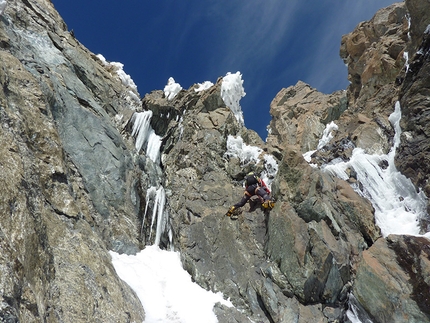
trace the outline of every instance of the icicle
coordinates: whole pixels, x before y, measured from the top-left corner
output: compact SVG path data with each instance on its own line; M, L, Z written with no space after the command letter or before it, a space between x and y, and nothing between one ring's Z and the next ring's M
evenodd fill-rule
M165 204L165 193L164 189L161 185L160 187L156 193L154 204L153 214L151 226L150 237L151 237L153 227L155 218L157 218L157 225L155 234L155 238L154 245L158 246L160 242L161 234L163 233L166 226L167 219L165 216L165 212L164 208Z
M159 163L160 153L160 149L162 141L160 137L161 136L156 135L153 129L149 134L148 142L146 150L146 153L151 160L158 164Z
M403 54L403 57L405 60L406 73L408 72L409 68L409 57L408 52L405 51Z
M155 187L151 187L147 190L146 197L146 204L144 214L142 221L141 232L141 237L143 234L143 230L146 216L149 205L149 201L155 196L156 192L156 188Z
M150 123L153 114L151 110L137 113L136 112L133 116L134 121L132 131L132 136L136 136L136 140L135 147L138 152L145 146L145 151L148 156L153 162L158 164L160 155L161 139L155 132L151 126Z
M159 245L161 239L161 235L166 231L168 222L168 214L165 208L165 204L166 200L164 186L160 186L157 190L156 187L151 187L147 190L146 199L146 204L145 211L142 223L141 234L143 234L143 228L145 220L151 200L153 201L152 214L150 229L149 240L151 239L153 232L155 221L157 222L155 230L155 236L154 245ZM169 242L172 246L172 234L169 227Z
M152 117L152 111L145 111L143 112L135 113L133 116L134 122L132 132L132 136L136 136L136 138L135 147L137 151L140 151L146 142L148 138L148 134L151 127L150 126L150 121Z

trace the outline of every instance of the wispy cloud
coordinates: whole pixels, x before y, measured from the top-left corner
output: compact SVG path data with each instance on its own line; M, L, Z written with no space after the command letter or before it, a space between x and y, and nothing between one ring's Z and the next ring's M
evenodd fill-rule
M296 10L300 3L300 0L290 1L286 2L281 0L276 1L266 1L238 2L236 6L232 8L230 12L224 12L223 44L224 51L222 64L228 66L243 65L243 62L254 62L251 64L271 60L276 55L279 48L289 35L293 33L293 25L292 21L296 18ZM219 4L218 12L222 10L222 4Z

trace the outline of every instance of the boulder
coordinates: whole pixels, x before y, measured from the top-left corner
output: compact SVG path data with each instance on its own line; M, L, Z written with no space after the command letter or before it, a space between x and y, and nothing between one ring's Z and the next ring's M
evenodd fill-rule
M401 236L391 235L385 239L380 239L370 248L363 252L363 259L358 263L353 292L358 300L370 315L374 318L374 322L428 322L430 318L430 310L428 304L430 297L429 273L430 269L430 257L429 240L423 237Z

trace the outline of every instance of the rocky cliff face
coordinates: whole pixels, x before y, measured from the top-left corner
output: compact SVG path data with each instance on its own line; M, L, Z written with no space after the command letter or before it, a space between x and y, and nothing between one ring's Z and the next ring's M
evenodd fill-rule
M349 322L354 311L374 322L430 322L429 297L430 251L428 238L402 235L383 236L375 221L375 210L371 203L352 188L350 183L360 185L351 168L349 180L340 179L320 167L336 159L348 160L357 146L370 154L386 154L392 146L395 132L388 118L399 100L403 110L401 142L396 155L396 166L429 195L427 152L428 141L427 113L429 85L429 41L430 5L417 0L408 0L382 10L342 39L341 56L348 65L351 84L347 90L326 95L301 82L280 91L271 104L270 134L264 143L255 132L244 128L221 98L222 77L208 90L196 91L196 86L183 90L170 100L160 91L151 92L140 101L134 88L114 65L91 53L72 36L49 0L9 1L0 18L0 100L1 132L0 175L2 186L0 209L0 320L6 322L140 322L144 320L144 310L135 294L115 273L108 251L133 254L155 241L162 247L180 251L183 265L198 285L230 298L235 307L215 306L219 322ZM246 208L235 222L225 216L226 210L243 195L242 178L250 170L265 172L269 155L276 161L278 170L271 184L277 205L270 213ZM161 139L160 160L134 148L136 139L132 134L138 112L152 111L151 127ZM227 142L241 137L245 145L259 147L261 155L250 162L228 153ZM310 155L313 168L302 155L316 149L327 125L334 121L338 128L329 144ZM166 196L165 218L156 217L154 200L160 191ZM149 233L152 221L163 221L159 238ZM421 219L422 233L426 232L427 216Z

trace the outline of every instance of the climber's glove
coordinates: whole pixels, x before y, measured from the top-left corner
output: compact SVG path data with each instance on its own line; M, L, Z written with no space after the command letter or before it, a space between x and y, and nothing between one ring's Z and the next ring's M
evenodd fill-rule
M233 216L233 213L235 209L235 207L233 206L232 205L226 214L226 215L230 217L232 214Z

